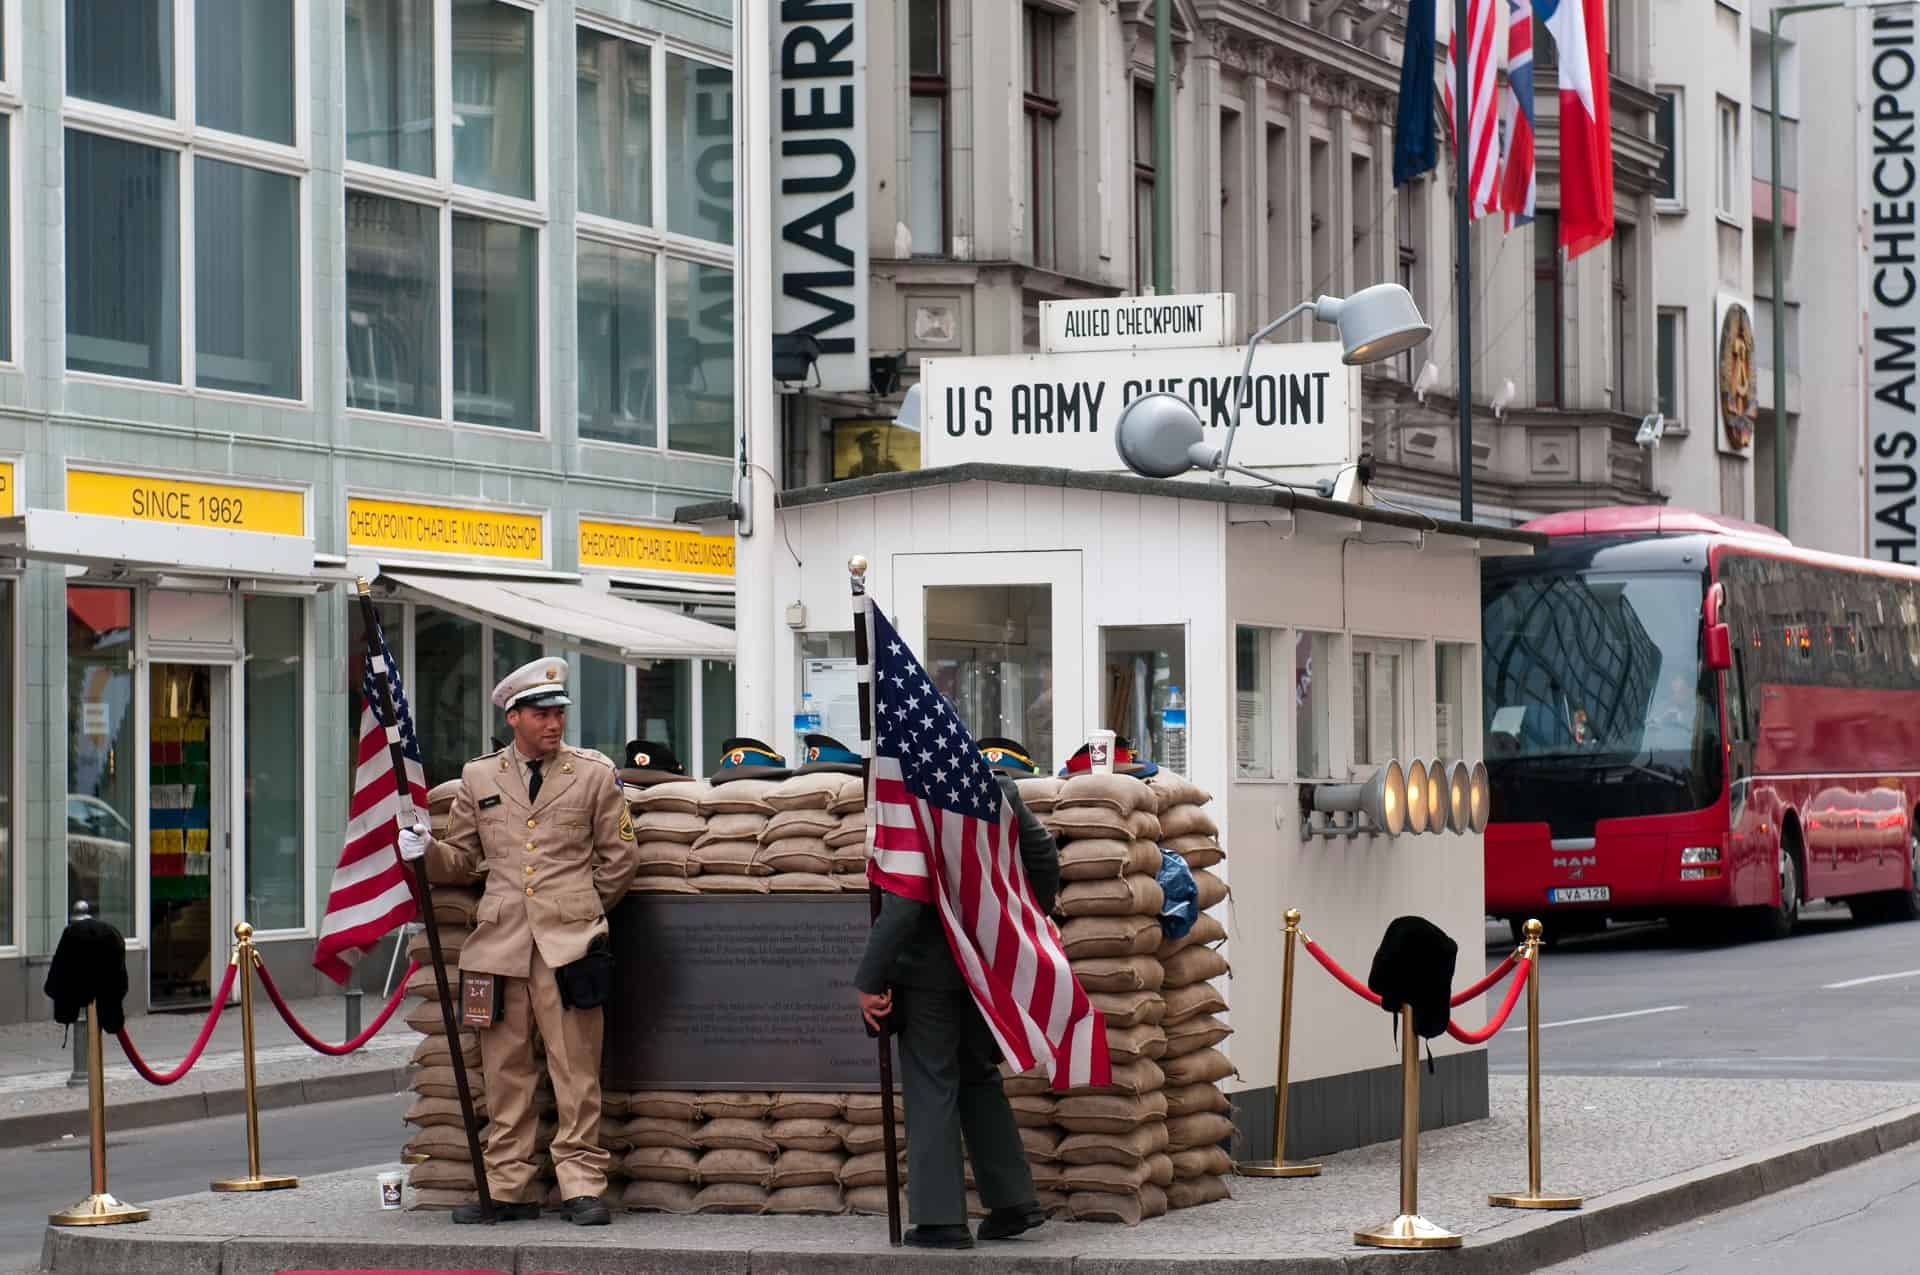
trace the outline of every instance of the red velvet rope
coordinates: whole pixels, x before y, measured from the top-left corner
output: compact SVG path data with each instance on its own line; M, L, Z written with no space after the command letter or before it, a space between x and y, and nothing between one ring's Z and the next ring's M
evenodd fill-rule
M1517 950L1480 981L1452 997L1450 1003L1451 1007L1458 1007L1476 998L1499 983L1516 965L1521 958Z
M1343 968L1314 941L1309 938L1304 940L1305 949L1323 966L1330 975L1358 996L1376 1006L1383 1004L1381 998Z
M1516 960L1517 974L1508 990L1507 996L1494 1018L1481 1030L1474 1032L1465 1031L1449 1020L1447 1031L1449 1035L1464 1044L1475 1045L1484 1043L1503 1028L1514 1010L1530 976L1532 961L1524 957Z
M287 1025L302 1042L321 1054L337 1057L348 1055L362 1047L384 1027L407 994L406 984L419 967L419 961L412 961L400 981L400 986L370 1025L356 1037L339 1045L330 1044L315 1037L297 1018L281 994L264 964L257 966L260 980L270 999Z
M213 998L212 1006L198 1037L179 1066L170 1072L162 1073L154 1071L141 1056L124 1027L116 1036L130 1064L143 1079L156 1086L169 1086L184 1078L196 1063L207 1046L224 1009L235 978L236 966L230 961L219 987Z

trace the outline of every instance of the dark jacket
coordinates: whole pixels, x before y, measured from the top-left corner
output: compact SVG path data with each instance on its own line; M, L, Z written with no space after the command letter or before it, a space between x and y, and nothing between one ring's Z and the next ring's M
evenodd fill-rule
M124 939L111 924L91 917L71 922L62 933L51 962L44 987L45 994L54 1002L54 1021L69 1026L77 1021L80 1011L90 1003L96 1004L102 1032L112 1035L124 1028L124 999L129 988Z
M939 988L963 988L965 983L951 952L936 908L890 894L882 894L882 912L871 929L866 950L853 981L860 991L879 994L890 984ZM1026 879L1043 914L1051 912L1060 887L1059 855L1054 837L1024 805L1011 778L999 776L1000 787L1014 809L1019 826L1019 850Z

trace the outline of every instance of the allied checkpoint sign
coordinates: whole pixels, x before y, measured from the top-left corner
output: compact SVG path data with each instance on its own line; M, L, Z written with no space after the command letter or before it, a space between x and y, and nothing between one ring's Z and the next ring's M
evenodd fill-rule
M1911 565L1920 563L1920 381L1920 266L1915 265L1915 245L1920 229L1916 208L1920 187L1915 119L1920 116L1920 20L1912 8L1862 11L1856 83L1860 225L1867 236L1860 267L1866 299L1862 318L1867 336L1865 422L1867 452L1865 545L1868 557Z
M1230 346L922 359L922 468L979 462L1092 471L1124 471L1115 444L1116 423L1127 404L1147 393L1168 392L1186 399L1198 413L1209 442L1224 443L1238 397L1244 406L1231 461L1249 467L1330 471L1351 463L1360 447L1360 369L1344 365L1339 342L1269 343L1257 348L1250 378L1241 382L1245 346Z

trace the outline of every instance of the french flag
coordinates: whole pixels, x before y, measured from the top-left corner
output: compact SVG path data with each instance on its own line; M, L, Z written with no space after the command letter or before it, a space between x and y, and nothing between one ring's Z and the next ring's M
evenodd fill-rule
M1534 7L1548 29L1558 52L1560 92L1560 243L1570 259L1611 238L1614 230L1609 77L1604 4L1599 0L1534 0Z
M1534 221L1536 201L1535 125L1532 0L1508 0L1508 94L1503 106L1506 145L1499 205L1505 216L1505 230Z

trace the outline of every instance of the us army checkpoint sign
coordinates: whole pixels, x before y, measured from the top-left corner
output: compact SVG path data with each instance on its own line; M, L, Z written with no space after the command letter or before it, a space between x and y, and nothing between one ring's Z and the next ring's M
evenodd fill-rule
M1320 469L1349 464L1358 453L1360 440L1360 371L1342 364L1339 342L1265 344L1257 348L1251 378L1240 380L1246 347L1194 348L1144 354L1128 351L922 359L922 468L980 462L1093 471L1124 470L1114 443L1116 424L1127 403L1148 393L1170 392L1192 403L1209 442L1224 443L1237 396L1242 402L1242 422L1231 459L1249 467Z

